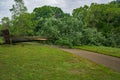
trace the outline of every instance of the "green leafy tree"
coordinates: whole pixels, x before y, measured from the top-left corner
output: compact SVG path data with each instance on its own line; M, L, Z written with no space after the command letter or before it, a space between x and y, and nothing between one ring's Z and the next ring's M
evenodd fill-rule
M34 21L32 21L33 15L28 13L27 14L27 9L25 5L24 4L23 0L14 0L15 2L16 3L12 6L12 10L11 8L10 10L12 14L12 25L10 29L10 31L13 35L18 36L24 36L33 35L34 33Z
M41 17L46 18L54 17L57 18L61 18L62 17L64 13L63 12L60 8L56 7L47 6L43 6L43 7L36 8L33 10L33 14L35 14L35 19L39 20Z
M9 17L3 17L1 23L2 21L1 29L6 29L7 27L7 30L10 26L10 21Z
M21 14L19 17L15 18L18 20L13 20L13 24L11 28L10 29L10 30L13 35L20 36L30 36L34 35L34 27L35 29L34 25L34 21L32 21L32 17L31 14L27 13L23 13L25 14Z
M60 20L58 19L65 17L65 16L69 16L69 14L65 14L60 8L56 7L47 6L43 6L43 7L36 8L34 9L32 14L33 14L34 17L33 20L35 23L36 24L34 32L35 31L37 36L38 34L39 36L44 34L44 35L49 37L53 36L54 33L50 35L49 36L48 32L52 31L50 32L54 32L53 29L54 29L56 33L56 28L57 24L55 24L59 22L56 22ZM45 32L47 33L44 33Z
M73 17L78 18L78 20L82 20L83 21L83 25L86 26L86 15L87 17L89 7L86 5L83 7L77 8L73 10L73 14L72 12Z
M58 26L59 34L59 38L56 42L56 43L60 42L58 43L62 45L62 41L64 45L66 41L66 46L68 44L68 46L75 45L80 45L81 43L80 38L81 40L81 33L83 26L83 25L82 21L81 21L76 18L73 18L72 16L70 17L65 17L61 19L58 25L59 27ZM69 44L67 43L69 42Z

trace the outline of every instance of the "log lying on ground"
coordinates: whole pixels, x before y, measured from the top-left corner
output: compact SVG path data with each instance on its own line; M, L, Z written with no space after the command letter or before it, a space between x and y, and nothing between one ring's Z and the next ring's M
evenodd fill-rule
M33 37L11 37L12 43L21 42L26 42L39 41L48 41L48 39L46 38Z

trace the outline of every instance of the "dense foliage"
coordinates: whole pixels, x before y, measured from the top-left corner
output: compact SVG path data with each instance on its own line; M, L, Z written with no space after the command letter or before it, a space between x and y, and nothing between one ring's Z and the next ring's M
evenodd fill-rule
M119 7L120 3L118 1L116 2L114 1L108 4L100 4L92 3L90 7L86 6L75 9L74 8L73 15L73 16L79 19L81 19L81 15L83 15L82 19L84 23L84 26L88 28L88 27L91 28L95 28L98 30L96 31L102 32L102 33L105 38L105 40L104 45L109 46L120 46L120 42L119 44L120 38L120 22L119 24L120 18L120 5Z
M102 45L107 46L120 47L120 23L120 5L119 1L113 1L107 4L99 4L93 3L89 6L79 7L81 8L74 9L72 15L65 13L59 8L57 7L46 6L35 8L32 13L28 13L23 1L21 0L15 0L15 4L10 10L12 13L12 20L9 20L9 18L5 17L2 19L2 24L0 29L7 27L9 27L11 34L17 36L37 36L42 37L49 38L51 43L61 45L71 46L78 45Z

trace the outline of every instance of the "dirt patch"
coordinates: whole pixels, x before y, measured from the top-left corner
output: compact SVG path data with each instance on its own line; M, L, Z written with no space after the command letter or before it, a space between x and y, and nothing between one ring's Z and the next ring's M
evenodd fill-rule
M80 73L79 70L75 69L71 69L70 72L73 74L79 74Z

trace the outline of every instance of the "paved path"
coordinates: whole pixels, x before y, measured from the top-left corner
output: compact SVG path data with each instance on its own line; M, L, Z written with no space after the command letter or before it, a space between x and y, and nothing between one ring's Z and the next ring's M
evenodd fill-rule
M116 71L120 72L120 58L118 58L110 56L105 55L92 52L82 50L76 49L63 49L62 47L62 50L75 54L87 59L100 64L104 64L103 65L108 67Z

